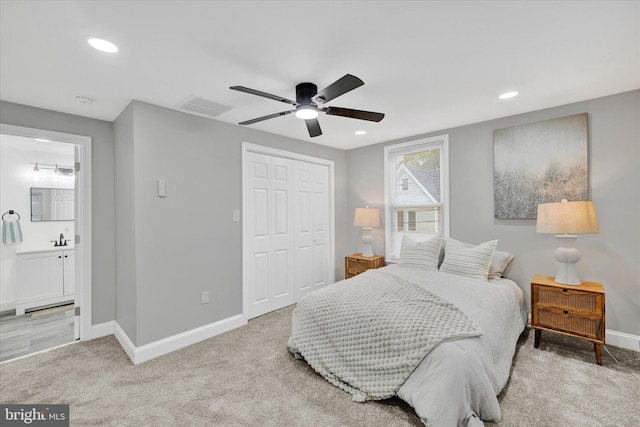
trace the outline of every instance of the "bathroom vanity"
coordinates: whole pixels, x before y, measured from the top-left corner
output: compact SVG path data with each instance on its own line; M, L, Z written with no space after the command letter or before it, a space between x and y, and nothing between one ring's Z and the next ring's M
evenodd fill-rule
M73 302L75 290L75 252L72 247L61 246L49 249L29 251L16 251L17 262L16 269L16 315L23 315L25 310L68 302Z

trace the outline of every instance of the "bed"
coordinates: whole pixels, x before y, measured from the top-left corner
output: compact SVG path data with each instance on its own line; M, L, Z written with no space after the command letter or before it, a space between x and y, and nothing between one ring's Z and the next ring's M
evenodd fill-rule
M329 382L351 394L354 401L378 400L398 396L412 406L425 426L483 426L482 420L495 420L501 418L497 396L507 383L517 341L526 324L528 307L522 291L514 281L500 277L512 257L509 253L495 251L497 241L474 245L447 238L444 250L441 237L425 242L403 241L399 262L328 286L305 296L298 304L292 315L292 333L287 346L295 357L304 360Z

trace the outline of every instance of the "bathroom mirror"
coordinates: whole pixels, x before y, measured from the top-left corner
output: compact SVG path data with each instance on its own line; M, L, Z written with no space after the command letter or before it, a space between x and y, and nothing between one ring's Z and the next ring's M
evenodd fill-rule
M31 221L35 222L42 221L74 221L74 189L52 188L41 188L33 187L30 189L31 207Z

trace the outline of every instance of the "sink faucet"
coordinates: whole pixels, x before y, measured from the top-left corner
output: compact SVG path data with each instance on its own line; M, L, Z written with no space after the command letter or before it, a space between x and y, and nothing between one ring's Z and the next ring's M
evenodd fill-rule
M64 239L64 237L63 233L61 233L59 238L59 242L58 240L50 241L54 243L54 247L64 246L68 246L68 243L69 239Z

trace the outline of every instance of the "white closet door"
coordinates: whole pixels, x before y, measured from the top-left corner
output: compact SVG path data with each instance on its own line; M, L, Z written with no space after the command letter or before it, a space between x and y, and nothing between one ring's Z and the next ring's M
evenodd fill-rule
M294 195L295 217L295 301L299 301L305 294L325 285L329 282L330 275L330 235L329 167L300 161L294 161L294 173L295 191Z
M285 159L252 152L247 153L245 176L249 193L247 210L249 221L247 225L248 233L245 243L249 245L249 253L248 266L245 270L248 275L247 298L249 305L248 317L252 318L294 303L294 254L293 250L294 238L292 231L293 221L293 160Z

